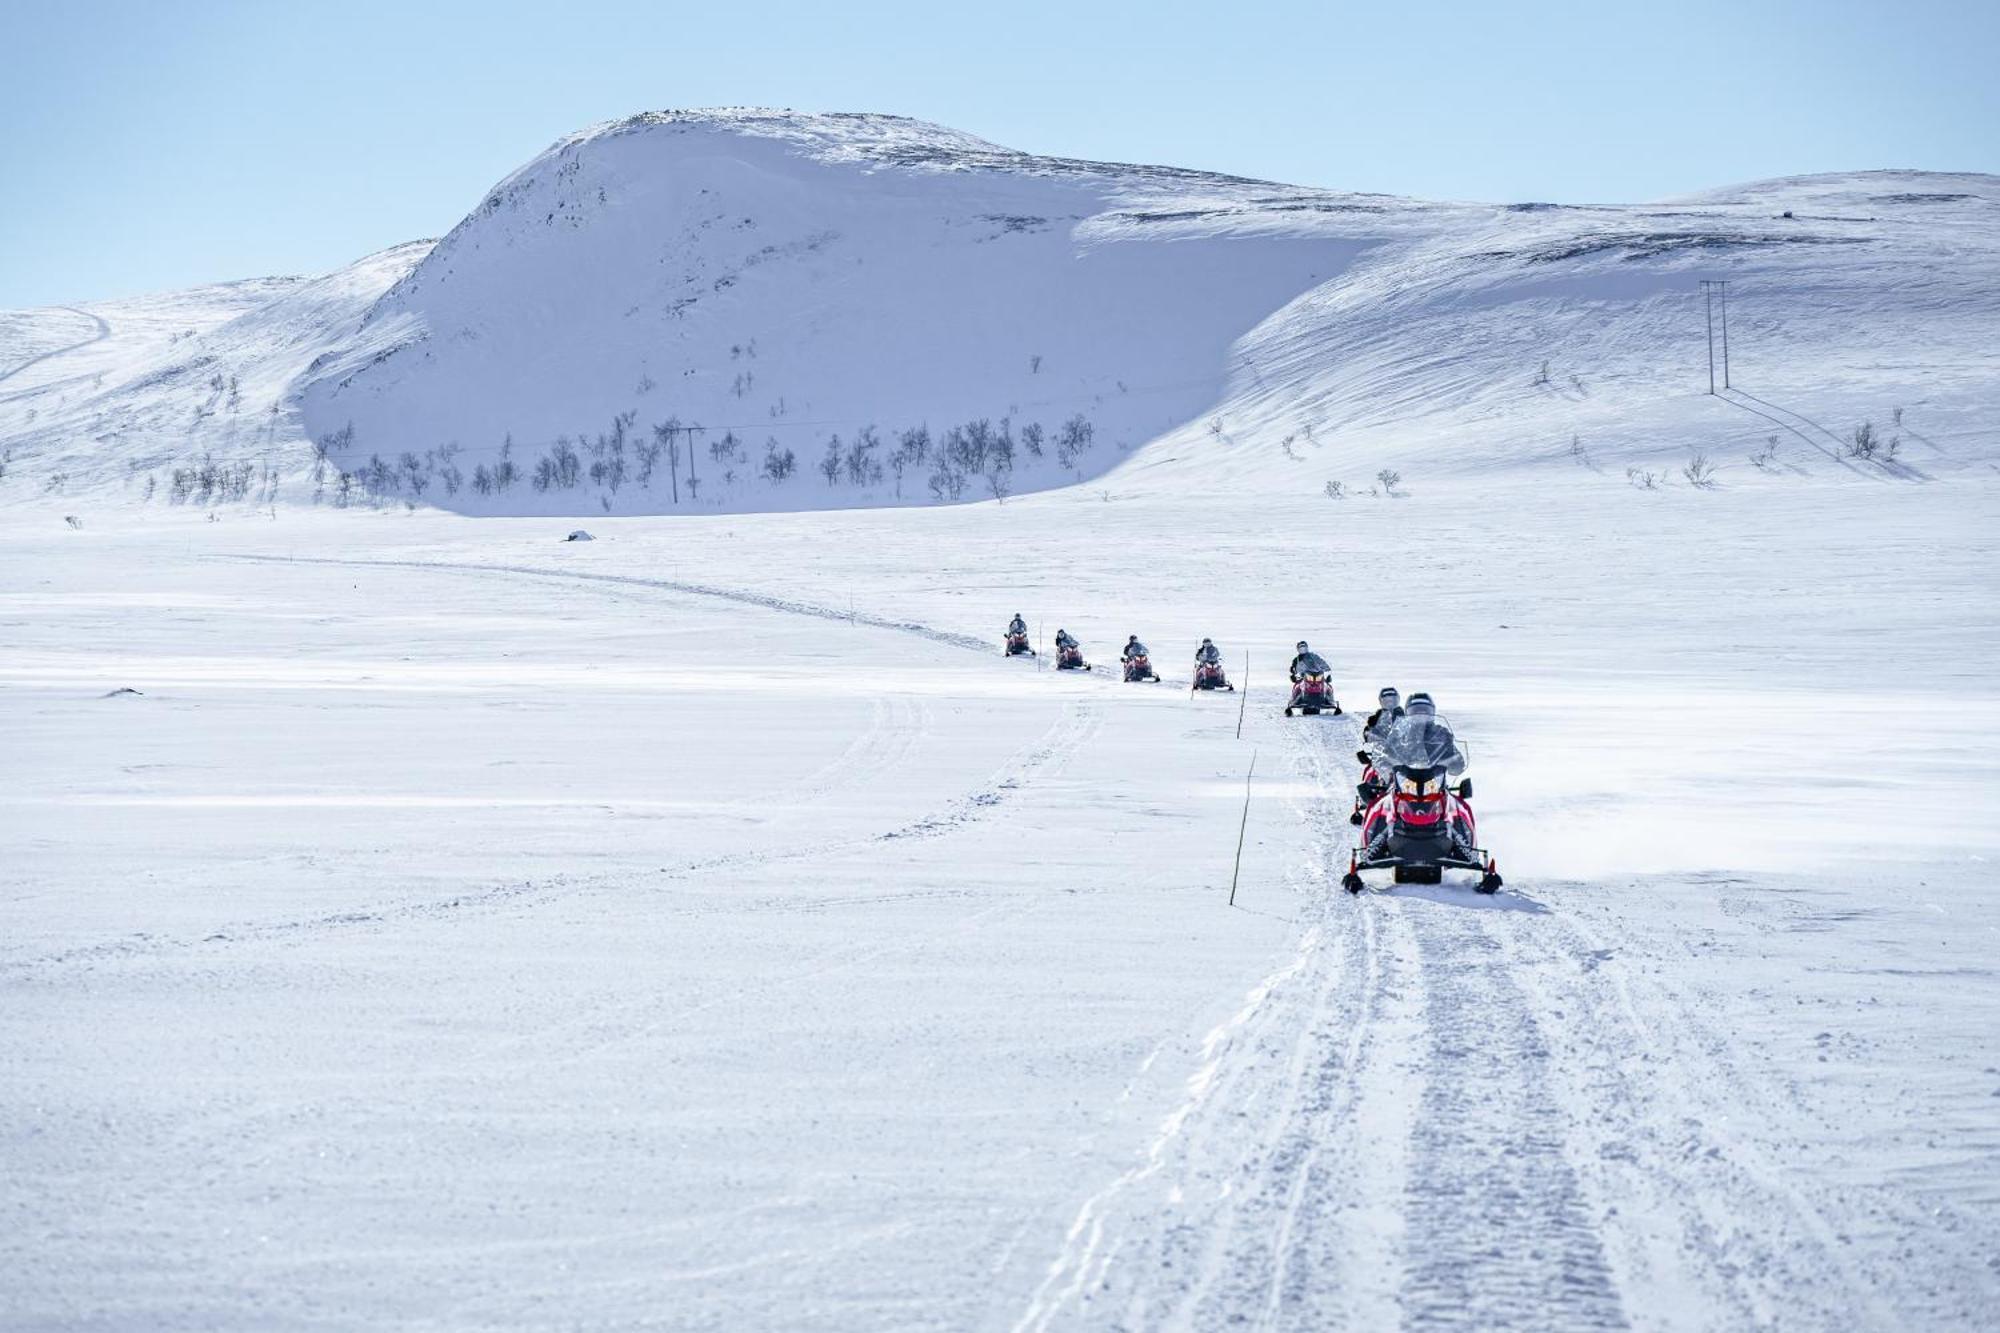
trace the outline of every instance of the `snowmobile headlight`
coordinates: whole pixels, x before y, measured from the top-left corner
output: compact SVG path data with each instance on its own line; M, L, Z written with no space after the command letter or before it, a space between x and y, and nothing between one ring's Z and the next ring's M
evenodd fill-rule
M1421 795L1423 783L1406 775L1398 774L1397 778L1398 788L1402 793L1409 795Z

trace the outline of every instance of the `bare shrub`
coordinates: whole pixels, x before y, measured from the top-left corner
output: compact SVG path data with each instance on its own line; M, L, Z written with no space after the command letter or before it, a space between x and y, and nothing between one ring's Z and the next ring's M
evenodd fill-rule
M1324 492L1328 498L1337 500L1345 498L1345 488L1339 480L1329 480L1325 483Z
M1056 452L1059 465L1080 475L1078 460L1091 448L1094 441L1094 426L1080 414L1076 414L1066 421L1059 430L1056 441Z
M762 474L774 485L785 480L795 471L796 459L794 451L789 448L780 449L774 437L767 440L766 452L761 467Z
M1656 490L1664 479L1664 474L1636 467L1628 467L1626 471L1628 482L1637 488L1644 490Z
M1376 480L1380 483L1383 493L1390 497L1398 497L1397 487L1402 483L1401 473L1393 469L1383 468L1376 475Z
M1715 469L1705 453L1697 451L1681 470L1684 477L1696 489L1711 489L1716 486Z

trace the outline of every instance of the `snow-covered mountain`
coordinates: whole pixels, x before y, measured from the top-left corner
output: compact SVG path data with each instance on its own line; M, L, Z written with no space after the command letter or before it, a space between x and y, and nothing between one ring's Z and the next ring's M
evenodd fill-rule
M1906 1330L1984 1328L2000 1303L2000 977L1992 944L2000 802L1997 179L1895 172L1771 182L1643 208L1434 204L1027 157L904 120L733 112L645 117L567 140L495 190L445 242L407 245L332 273L0 317L0 1324L56 1328L633 1328ZM1480 838L1506 886L1375 882L1349 897L1362 708L1384 684L1433 693L1471 757ZM1284 666L1302 637L1330 660L1347 713L1288 718ZM1092 673L999 653L1011 612L1080 637ZM1709 395L1704 278L1729 279L1730 389ZM1221 645L1236 694L1187 690L1195 644ZM1166 683L1122 683L1117 645L1138 634ZM939 450L966 502L1011 486L1006 504L938 502ZM926 425L898 508L891 453ZM771 439L796 469L761 475Z
M1674 473L1696 454L1832 475L1861 466L1926 475L1986 458L2000 372L2000 181L1984 176L1881 172L1767 182L1644 207L1429 204L1181 171L1033 157L900 117L735 110L647 114L568 137L496 186L442 242L399 247L317 280L272 280L0 319L0 448L13 451L14 492L160 493L251 464L262 496L302 502L413 501L476 512L651 512L836 508L986 497L1077 482L1122 466L1121 487L1237 484L1289 493L1365 485L1384 467L1409 476L1525 467ZM1708 397L1704 278L1728 278L1731 393ZM1897 458L1858 463L1845 446L1863 423L1900 440Z

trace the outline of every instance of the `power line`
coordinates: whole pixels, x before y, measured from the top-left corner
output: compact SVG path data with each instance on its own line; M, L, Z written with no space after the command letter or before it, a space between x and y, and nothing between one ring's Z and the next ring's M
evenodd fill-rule
M1729 388L1726 299L1726 280L1700 280L1704 295L1707 326L1709 395L1715 395L1717 391L1715 375L1716 365L1716 319L1718 303L1721 311L1723 388Z

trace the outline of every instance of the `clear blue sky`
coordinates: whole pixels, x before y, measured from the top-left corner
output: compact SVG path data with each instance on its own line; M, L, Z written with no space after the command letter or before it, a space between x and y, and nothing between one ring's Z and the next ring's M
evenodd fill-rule
M0 0L0 309L108 297L254 275L323 271L384 246L449 230L493 182L569 130L646 109L733 104L890 111L936 121L1030 152L1203 167L1303 184L1462 199L1629 202L1772 175L1885 166L2000 172L2000 4L1993 0L1681 0L1677 3L1461 0L1292 3L836 3L445 2Z

